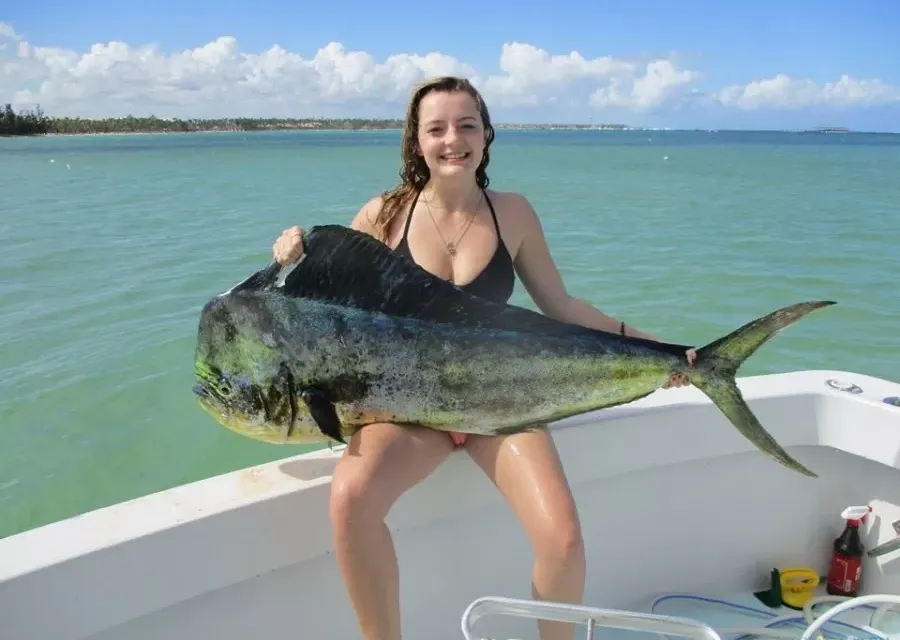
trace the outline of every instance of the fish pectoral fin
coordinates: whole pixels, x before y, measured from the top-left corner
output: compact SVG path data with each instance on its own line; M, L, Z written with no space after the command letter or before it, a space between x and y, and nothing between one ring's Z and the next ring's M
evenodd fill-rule
M302 391L300 396L308 408L311 417L321 432L328 437L341 443L346 444L341 434L341 424L334 405L321 390L309 388Z

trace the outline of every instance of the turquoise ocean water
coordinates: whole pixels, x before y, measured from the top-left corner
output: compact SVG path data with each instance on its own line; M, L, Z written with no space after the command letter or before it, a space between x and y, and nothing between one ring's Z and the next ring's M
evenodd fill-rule
M0 139L0 536L214 474L300 452L301 448L259 444L225 431L198 409L191 394L193 351L197 314L204 301L270 261L272 242L286 225L348 221L367 198L396 182L400 132L299 132ZM841 304L814 315L769 343L741 370L744 375L820 367L852 369L900 381L900 136L716 132L500 131L492 153L492 187L525 192L541 215L551 248L572 293L637 326L669 340L701 344L779 306L805 299L832 298ZM519 286L514 302L533 306Z

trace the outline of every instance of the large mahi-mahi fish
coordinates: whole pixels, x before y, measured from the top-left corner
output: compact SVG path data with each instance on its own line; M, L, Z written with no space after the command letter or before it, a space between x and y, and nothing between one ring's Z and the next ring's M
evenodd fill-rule
M816 475L790 456L761 425L743 399L734 379L741 364L772 335L832 301L804 302L780 309L698 349L693 367L686 360L687 345L654 342L559 322L527 309L485 301L428 272L370 236L341 226L318 226L305 231L305 256L279 286L280 267L276 262L209 301L201 312L195 360L195 392L202 407L224 426L252 439L277 443L344 442L366 424L385 421L474 434L509 434L581 413L631 402L658 390L675 372L689 375L693 384L709 397L739 431L760 450L791 469L810 476Z

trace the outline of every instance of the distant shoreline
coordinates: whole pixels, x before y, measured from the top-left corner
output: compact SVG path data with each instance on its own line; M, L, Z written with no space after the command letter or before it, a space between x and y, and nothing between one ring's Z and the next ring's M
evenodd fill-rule
M103 118L53 117L45 115L39 105L34 110L16 113L11 104L6 104L0 111L0 137L68 136L75 135L142 135L184 133L229 133L305 131L398 131L404 129L405 121L399 118L367 118L363 117L341 118L261 118L239 117L205 118L163 118L155 116L128 116ZM900 134L900 131L855 131L845 127L823 126L797 130L737 129L701 127L687 128L655 127L638 127L620 123L501 123L493 123L496 130L545 131L685 131L717 133L722 132L758 132L832 135L861 134L865 135Z
M32 134L45 137L64 136L98 136L121 135L161 135L184 134L227 133L241 134L245 133L310 132L321 131L371 132L402 131L403 126L385 126L381 127L292 127L233 129L220 128L181 130L177 129L161 130L150 129L144 130L57 132L50 132L43 134ZM587 125L498 125L493 125L496 130L618 130L646 130L638 127L624 127L618 128Z
M225 118L190 119L129 116L99 119L56 117L48 117L40 112L15 114L8 105L5 114L0 109L0 137L35 137L187 134L212 133L297 132L311 131L316 132L374 132L401 131L405 123L402 119L384 118ZM718 133L723 132L782 133L817 135L896 135L900 132L852 130L848 128L828 126L805 129L755 129L643 127L617 123L493 123L497 131L681 131Z
M133 131L111 132L57 133L22 135L0 135L0 139L11 138L100 137L131 136L158 136L220 134L244 134L267 133L266 131L252 130L248 131L232 130L204 130L200 131ZM700 129L645 129L634 127L623 131L667 132L749 133L755 134L770 133L825 136L831 137L837 134L820 132L812 130L723 129L712 130ZM548 127L521 126L517 127L494 127L500 131L615 131L610 129L605 130L586 127ZM285 129L279 130L286 133L319 132L342 132L355 133L400 131L392 127L382 129L355 130L345 129ZM849 131L839 135L850 135L854 136L865 135L900 135L900 132L886 131Z
M240 129L236 128L182 129L128 129L116 131L100 130L87 130L66 132L50 131L45 133L0 135L0 138L41 137L64 137L174 135L223 134L325 132L375 132L402 131L402 125L375 127L331 127L327 126L315 127L285 127ZM613 126L578 124L493 124L496 131L601 131L616 132L622 131L671 132L698 132L721 133L725 132L764 133L785 133L828 136L841 135L900 135L900 131L871 131L829 128L811 129L722 129Z
M257 121L241 125L219 120L209 122L127 118L99 120L86 120L62 118L46 118L45 123L46 131L18 134L28 136L70 136L186 134L211 133L232 133L329 131L370 132L403 131L404 121L376 121L363 119L331 120L311 120ZM494 123L495 130L643 130L643 128L617 124L564 124L546 123L530 124ZM8 137L18 137L14 134Z

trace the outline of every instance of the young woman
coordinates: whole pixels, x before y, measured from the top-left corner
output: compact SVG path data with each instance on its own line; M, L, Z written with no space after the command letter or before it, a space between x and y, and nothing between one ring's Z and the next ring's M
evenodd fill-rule
M412 94L403 135L401 185L365 203L350 226L370 234L427 270L476 294L503 303L508 302L518 275L541 312L560 321L657 340L623 324L568 293L550 254L537 214L523 195L489 190L486 170L494 134L487 107L476 89L465 79L446 77L424 82ZM330 509L337 558L364 637L368 640L400 640L399 576L396 557L385 519L396 499L425 478L456 448L464 448L509 502L524 527L534 549L532 591L534 598L580 603L585 583L585 555L578 514L552 439L546 428L516 435L490 437L447 433L378 423L360 430L350 441L334 471ZM296 226L285 230L272 247L275 259L285 266L302 257L302 230ZM540 621L541 640L560 640L573 637L574 627ZM666 386L689 384L687 379L676 375ZM693 363L694 352L685 355Z

